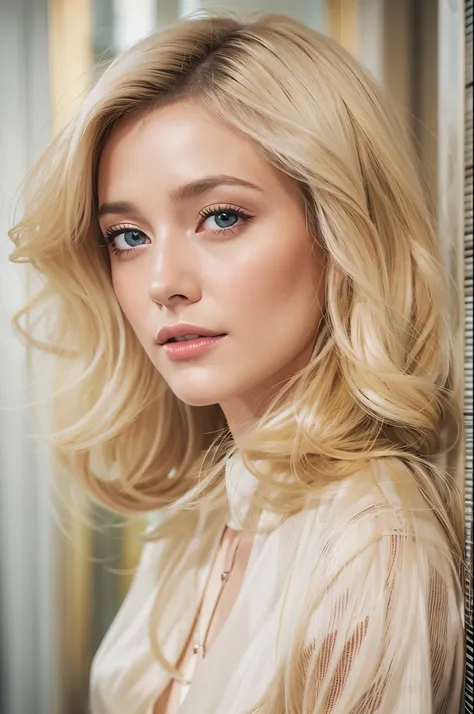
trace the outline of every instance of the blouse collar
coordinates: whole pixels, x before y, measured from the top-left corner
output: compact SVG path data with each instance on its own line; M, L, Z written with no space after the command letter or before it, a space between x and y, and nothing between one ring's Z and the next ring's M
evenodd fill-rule
M275 527L281 522L281 516L267 509L260 509L253 505L253 497L258 488L260 483L256 477L247 470L239 453L235 452L227 461L225 471L225 482L228 504L228 511L227 526L235 530L242 530L247 527Z

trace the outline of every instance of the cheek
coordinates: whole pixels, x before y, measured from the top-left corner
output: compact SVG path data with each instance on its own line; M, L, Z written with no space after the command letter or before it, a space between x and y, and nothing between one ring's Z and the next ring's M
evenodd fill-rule
M143 281L139 276L136 271L123 269L124 266L117 266L112 268L112 284L118 302L123 312L127 318L135 332L139 335L143 326L141 324L144 320L146 313L147 301L146 291L143 290Z
M275 241L270 250L258 251L237 267L234 263L224 287L229 297L230 304L238 307L240 316L248 321L249 325L264 320L266 324L290 320L299 322L298 318L303 318L306 324L309 313L314 314L315 310L319 310L317 297L318 289L322 276L322 268L318 264L318 258L312 249L311 239L297 235L290 234L285 241Z

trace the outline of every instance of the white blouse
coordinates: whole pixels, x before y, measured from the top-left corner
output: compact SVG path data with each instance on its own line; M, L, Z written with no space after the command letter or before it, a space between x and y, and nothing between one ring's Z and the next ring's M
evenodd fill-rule
M262 511L258 524L273 527L272 532L255 535L242 586L230 613L205 658L199 663L178 714L247 714L253 711L275 674L286 663L302 612L312 612L305 640L308 650L306 661L314 666L301 686L301 714L460 714L464 654L462 593L450 563L446 542L439 524L415 489L412 495L420 553L409 572L408 592L397 587L397 562L406 557L403 544L408 530L397 487L382 465L374 478L361 482L357 500L346 482L338 485L326 498L285 520L269 511ZM145 543L133 583L93 662L90 683L90 714L153 714L154 704L171 680L155 660L148 641L148 620L160 581L162 543ZM180 625L170 628L164 645L167 658L177 662L188 637L225 526L239 531L258 483L236 454L227 464L225 478L229 507L208 559L193 575L185 576L170 605ZM402 654L403 666L394 667L381 687L376 664L373 671L366 664L390 655L391 648ZM312 584L325 583L324 596L314 602ZM273 714L286 714L282 699L269 710ZM330 690L321 687L318 677L323 669ZM335 652L342 653L343 665L332 661ZM389 598L383 596L389 580L391 588ZM196 549L198 541L192 538L188 548ZM387 603L394 618L387 619ZM337 639L345 636L342 649Z

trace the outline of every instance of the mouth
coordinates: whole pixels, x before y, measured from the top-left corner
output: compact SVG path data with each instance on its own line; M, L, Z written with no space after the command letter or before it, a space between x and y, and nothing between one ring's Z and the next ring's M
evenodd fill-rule
M227 336L226 334L217 334L204 336L192 335L173 337L163 343L161 347L167 358L173 361L190 360L202 355L211 350Z
M221 337L223 333L218 333L210 329L190 323L178 322L172 325L165 325L159 329L155 337L155 342L161 346L175 342L182 341L192 341L198 339L203 339L209 337Z
M176 343L190 342L194 342L198 340L205 340L218 338L226 336L224 334L218 334L214 335L188 335L182 336L172 337L165 342L164 345Z

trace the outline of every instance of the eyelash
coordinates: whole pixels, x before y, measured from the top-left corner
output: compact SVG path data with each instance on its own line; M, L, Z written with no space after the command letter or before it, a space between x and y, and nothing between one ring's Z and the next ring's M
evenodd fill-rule
M112 253L126 254L136 249L132 247L128 249L118 250L113 244L115 238L127 231L134 231L145 235L143 231L138 230L134 227L126 224L120 224L112 226L104 232L102 238L103 242L99 243L103 247L112 244L111 249ZM209 207L200 211L199 215L202 219L199 225L199 227L204 223L207 218L224 213L232 213L245 223L253 219L253 216L245 212L241 209L230 205L220 205L215 207ZM234 233L234 226L219 229L211 232L219 235L223 233L231 232Z
M200 216L203 220L200 225L208 218L211 216L218 215L222 213L231 213L235 215L244 222L250 221L253 217L253 216L245 212L240 208L230 205L219 205L215 207L209 207L200 211ZM221 229L212 232L220 233L224 232L231 231L234 226Z

